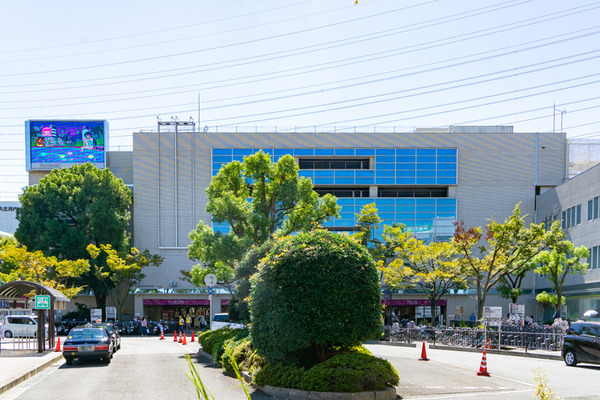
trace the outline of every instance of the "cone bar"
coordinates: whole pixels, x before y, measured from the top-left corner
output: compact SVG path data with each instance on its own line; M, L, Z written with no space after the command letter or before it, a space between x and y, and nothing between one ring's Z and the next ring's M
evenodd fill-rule
M191 342L194 342L195 341L194 336L194 332L192 329L191 336Z
M187 345L186 336L184 332L183 335L183 339L182 343L183 345Z
M481 362L480 369L477 373L478 376L492 376L488 373L487 369L486 352L486 351L484 348L482 360Z
M429 361L426 354L426 347L425 342L423 342L421 356L419 359L419 360L424 361Z
M177 342L177 331L175 331L174 334L174 342Z
M56 346L55 351L55 352L59 352L61 351L60 348L61 347L60 344L60 337L58 337Z
M164 332L162 330L161 332L161 336L159 340L165 340L164 336Z
M178 340L179 343L182 343L183 341L183 337L184 333L180 333Z

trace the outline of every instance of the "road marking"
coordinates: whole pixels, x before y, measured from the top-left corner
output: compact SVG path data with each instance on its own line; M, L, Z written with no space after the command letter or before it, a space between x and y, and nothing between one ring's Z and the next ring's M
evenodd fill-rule
M453 399L469 397L476 396L494 396L501 395L504 399L508 395L512 394L534 392L530 389L525 390L517 391L508 391L486 392L473 392L462 394L448 394L432 395L428 395L424 397L410 397L410 400L417 400L440 399Z
M492 376L495 377L503 379L517 383L530 387L535 387L535 385L530 383L525 382L511 378L496 374ZM470 371L474 371L473 369L459 365L443 361L441 361L437 360L436 362L442 363L455 367Z

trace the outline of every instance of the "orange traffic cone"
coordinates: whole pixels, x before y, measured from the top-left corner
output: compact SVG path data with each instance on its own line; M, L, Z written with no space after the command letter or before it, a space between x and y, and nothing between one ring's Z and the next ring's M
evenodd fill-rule
M194 336L194 332L192 329L191 338L191 342L194 342L195 341Z
M174 342L177 342L177 331L175 331L174 334Z
M181 333L180 333L178 341L180 343L184 342L183 341L183 335L185 334Z
M183 335L183 340L182 344L185 345L187 345L186 336L184 332Z
M486 351L484 348L482 360L481 362L480 369L477 373L478 376L487 376L489 377L490 375L487 370Z
M60 348L61 348L60 343L60 337L58 337L56 346L55 351L55 352L59 352L61 351Z
M162 331L161 330L161 335L159 340L165 340L164 336L164 332Z
M423 342L421 356L419 359L419 360L424 361L429 361L426 354L426 347L425 342Z

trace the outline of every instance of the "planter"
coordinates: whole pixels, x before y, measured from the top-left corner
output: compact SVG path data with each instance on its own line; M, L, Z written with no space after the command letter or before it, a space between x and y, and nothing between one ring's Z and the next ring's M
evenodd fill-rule
M327 392L301 391L303 390L275 387L267 385L258 388L265 393L279 399L300 400L383 400L396 400L396 388L389 388L383 391L374 391L351 393Z

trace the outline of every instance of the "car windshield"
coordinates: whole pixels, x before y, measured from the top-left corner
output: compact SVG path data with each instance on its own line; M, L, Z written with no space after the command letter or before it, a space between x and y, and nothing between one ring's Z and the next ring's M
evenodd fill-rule
M86 328L84 329L74 329L69 332L68 339L80 339L99 338L103 338L107 336L104 330L100 328Z
M214 321L223 322L227 322L229 319L227 314L220 314L222 315L216 314L213 319Z
M107 329L107 331L111 334L113 333L113 329L112 325L108 324L92 324L92 326L97 327L101 327Z

